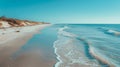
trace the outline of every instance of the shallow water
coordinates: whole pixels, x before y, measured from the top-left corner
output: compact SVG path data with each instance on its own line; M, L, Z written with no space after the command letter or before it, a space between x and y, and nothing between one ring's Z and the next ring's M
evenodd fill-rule
M53 26L52 27L48 27L42 30L38 33L36 34L24 45L15 53L11 56L11 57L16 64L12 64L14 65L12 67L20 66L21 67L41 67L39 66L44 67L53 67L57 60L56 59L56 55L54 53L53 43L57 38L57 32L56 34L57 30L56 30L57 28ZM51 32L52 31L54 32ZM52 33L49 33L50 32Z
M16 60L17 59L20 57L26 57L33 56L29 58L37 59L37 61L42 63L36 63L40 65L37 66L45 65L48 67L86 67L120 67L120 42L119 31L120 25L111 25L103 24L105 25L85 24L81 25L69 24L61 25L53 25L44 29L39 33L37 34L31 39L18 51L11 57ZM42 59L42 61L38 61L40 60L39 59ZM29 59L28 57L27 61ZM30 63L35 63L33 62L32 62ZM49 65L46 65L47 63ZM38 59L36 58L40 58ZM34 61L36 61L35 59ZM46 64L44 64L45 62Z

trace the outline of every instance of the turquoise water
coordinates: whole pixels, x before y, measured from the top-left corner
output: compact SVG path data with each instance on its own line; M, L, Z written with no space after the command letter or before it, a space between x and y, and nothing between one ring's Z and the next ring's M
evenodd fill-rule
M106 24L102 25L88 24L77 25L73 24L65 24L61 25L53 25L42 30L41 33L36 34L33 38L28 41L29 42L25 44L18 53L31 50L33 48L42 50L46 55L46 57L53 58L55 58L57 61L55 65L55 67L78 67L81 65L85 65L89 67L109 67L111 66L116 67L120 67L120 35L119 28L120 30L120 25L110 25ZM74 66L77 64L78 64L78 66Z
M60 38L63 43L66 40L62 41L62 38L65 39L64 37L67 37L68 40L75 39L73 40L77 40L80 42L72 41L75 42L74 46L80 47L76 49L79 49L79 51L83 51L83 55L84 53L86 57L90 60L92 60L89 62L95 61L95 64L100 64L101 66L102 67L107 67L111 66L116 67L120 67L119 64L120 66L120 43L119 39L120 41L119 35L120 37L120 33L119 31L120 25L63 25L62 31L59 31L59 40ZM88 64L92 67L94 67L92 66L96 67L98 66L94 66L94 65L90 63ZM67 45L68 46L70 46L71 43ZM57 47L55 48L60 48L61 46ZM71 52L69 51L67 52L65 53L67 53ZM75 56L77 55L73 55L71 56ZM63 46L66 48L68 47ZM83 42L83 44L80 43ZM61 45L60 43L59 45ZM81 56L80 54L79 56ZM58 46L58 43L57 44ZM74 51L73 52L74 54Z

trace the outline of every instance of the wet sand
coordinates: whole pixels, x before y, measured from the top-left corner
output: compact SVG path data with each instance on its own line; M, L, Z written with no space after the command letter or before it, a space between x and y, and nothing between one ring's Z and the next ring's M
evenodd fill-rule
M24 52L20 54L16 57L14 59L13 54L14 54L18 51L19 51L22 46L35 34L39 32L38 31L42 29L47 26L49 25L35 25L37 26L24 27L17 29L19 28L12 28L3 30L2 28L0 31L0 67L53 67L54 63L55 65L55 60L53 59L47 59L41 51L36 49L29 51ZM19 31L21 32L14 32L16 31L20 30Z

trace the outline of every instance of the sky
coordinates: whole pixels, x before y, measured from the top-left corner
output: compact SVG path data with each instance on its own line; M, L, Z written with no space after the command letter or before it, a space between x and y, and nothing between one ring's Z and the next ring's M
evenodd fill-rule
M60 23L69 24L69 23L76 24L120 24L120 0L0 0L0 16L4 16L12 18L22 19L26 19L36 21L49 22L55 24L62 24Z

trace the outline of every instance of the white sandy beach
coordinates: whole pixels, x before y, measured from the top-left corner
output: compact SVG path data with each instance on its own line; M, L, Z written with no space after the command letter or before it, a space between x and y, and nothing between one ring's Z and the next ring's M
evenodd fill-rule
M41 56L39 51L38 53L35 49L35 51L26 52L15 59L13 59L11 58L12 54L13 54L21 48L33 35L39 32L39 30L43 29L45 27L50 25L48 24L44 24L42 25L31 26L21 27L16 27L4 29L0 29L0 67L38 67L38 66L46 67L48 66L44 63L47 62L48 62L49 67L52 67L55 62L53 61L54 62L50 61L46 61L42 58L39 57ZM39 58L41 59L38 59Z

